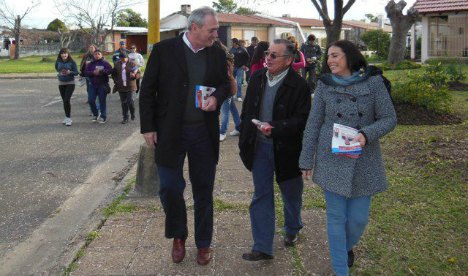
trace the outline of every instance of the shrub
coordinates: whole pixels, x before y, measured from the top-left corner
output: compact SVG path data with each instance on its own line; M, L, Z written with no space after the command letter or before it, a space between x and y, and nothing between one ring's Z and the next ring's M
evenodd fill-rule
M443 57L439 58L431 58L426 60L425 63L431 65L437 64L440 63L444 65L453 64L463 64L468 65L468 58L463 58L457 57L459 58L452 58Z
M422 67L421 64L419 64L415 62L407 60L405 60L395 65L392 65L387 62L381 64L380 68L384 70L402 70L413 69L417 69Z
M392 97L395 103L407 103L413 105L424 107L428 110L433 111L439 114L446 114L451 113L451 103L452 99L445 81L443 85L437 86L442 83L444 78L440 72L432 68L422 73L416 73L408 74L408 81L395 83L392 88Z
M388 55L390 43L390 35L379 28L378 30L374 30L368 31L362 34L361 38L367 46L369 50L376 51L376 54L380 57L387 57Z
M441 88L443 86L447 86L449 78L449 76L446 72L445 68L443 67L441 63L437 63L439 64L431 65L427 66L425 69L422 77L427 81L430 83L437 89Z
M449 77L449 80L452 82L461 82L466 79L466 77L464 73L461 65L457 65L452 63L453 64L449 64L446 68L446 72Z

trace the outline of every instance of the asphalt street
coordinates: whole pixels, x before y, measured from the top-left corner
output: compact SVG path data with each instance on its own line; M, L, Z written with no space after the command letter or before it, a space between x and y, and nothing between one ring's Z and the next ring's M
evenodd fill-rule
M77 87L71 100L73 125L69 128L63 125L64 114L62 102L59 94L57 81L49 79L0 79L0 211L0 259L10 250L25 239L48 218L58 212L61 205L83 184L95 167L101 165L120 144L139 129L138 114L136 120L126 125L120 123L122 119L119 95L115 94L108 97L108 122L104 124L92 123L86 97L85 87Z

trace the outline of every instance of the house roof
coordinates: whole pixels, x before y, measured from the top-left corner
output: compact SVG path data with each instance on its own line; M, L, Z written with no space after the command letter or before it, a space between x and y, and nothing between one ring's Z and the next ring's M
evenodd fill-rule
M468 0L417 0L413 6L419 13L432 13L449 12L464 11L468 11Z
M304 18L290 17L281 17L281 19L287 20L299 23L302 27L319 27L323 28L324 26L322 21L317 19Z
M231 23L246 24L265 25L286 26L290 27L292 25L286 23L279 20L275 20L255 15L242 15L234 14L218 13L218 19L219 23Z
M378 23L374 22L366 22L355 20L345 20L347 21L343 21L343 27L359 28L368 30L372 30L381 29ZM392 27L387 25L384 25L383 30L385 32L392 32Z

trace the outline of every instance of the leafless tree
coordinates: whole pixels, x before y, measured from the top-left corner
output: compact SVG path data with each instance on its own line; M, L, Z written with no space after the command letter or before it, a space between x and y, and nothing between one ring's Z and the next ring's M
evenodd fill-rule
M420 16L418 12L414 8L410 8L407 12L407 15L403 15L403 10L407 4L404 0L400 0L397 4L394 0L391 0L386 6L385 8L387 15L391 22L392 28L392 36L389 50L388 63L395 65L404 60L406 49L406 40L407 34L412 25L416 22L420 20Z
M6 24L9 30L14 37L15 41L15 52L14 59L19 59L21 32L22 29L21 24L22 20L36 7L41 3L38 1L31 1L29 5L21 12L17 12L12 8L6 4L5 0L0 0L0 21L2 21Z
M104 45L106 36L112 32L115 25L118 12L133 5L136 2L132 0L83 0L79 1L59 0L54 0L57 8L66 18L71 20L85 33L91 36L92 42L100 47Z

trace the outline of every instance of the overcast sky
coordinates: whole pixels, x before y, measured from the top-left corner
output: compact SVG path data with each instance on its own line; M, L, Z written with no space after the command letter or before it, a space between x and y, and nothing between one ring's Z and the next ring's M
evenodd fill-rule
M258 5L252 0L235 0L238 5L251 8L262 13L274 16L280 16L287 13L293 17L315 18L319 18L317 11L310 0L277 0L270 4L264 4L267 0L258 0L264 5ZM23 25L39 28L46 28L49 23L56 18L63 20L62 16L56 10L53 0L42 0L40 5L33 10L23 21ZM365 14L370 13L375 15L380 14L385 14L384 8L388 0L357 0L345 16L346 20L355 19L359 20L365 18ZM160 0L161 18L179 10L182 4L190 4L193 9L202 6L212 6L213 0ZM21 14L32 0L4 0L8 6L14 8L17 14ZM141 14L145 18L147 18L148 8L148 1L140 0L134 0L139 3L135 5L131 8ZM408 4L406 8L411 7L416 0L405 0ZM333 9L329 7L330 16L333 17ZM334 1L328 0L330 6ZM78 0L69 0L72 1L80 1Z

